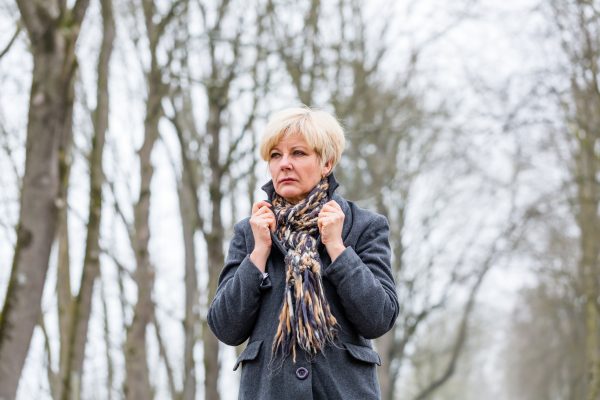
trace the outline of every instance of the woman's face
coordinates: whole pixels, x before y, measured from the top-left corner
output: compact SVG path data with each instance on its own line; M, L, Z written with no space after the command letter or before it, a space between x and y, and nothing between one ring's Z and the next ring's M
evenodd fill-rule
M268 163L275 190L277 193L291 203L296 203L304 199L323 177L329 173L331 169L331 163L329 162L323 167L317 154L307 143L301 135L291 135L283 137L281 141L270 151L270 158Z

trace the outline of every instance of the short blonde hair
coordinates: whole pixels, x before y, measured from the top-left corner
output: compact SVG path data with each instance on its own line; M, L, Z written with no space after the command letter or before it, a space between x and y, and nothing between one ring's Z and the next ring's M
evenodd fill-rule
M301 135L312 149L317 153L323 166L331 160L331 171L339 161L345 145L344 131L337 119L325 111L312 109L305 106L284 109L272 115L267 124L260 146L260 155L265 161L269 161L271 150L285 137L297 134Z

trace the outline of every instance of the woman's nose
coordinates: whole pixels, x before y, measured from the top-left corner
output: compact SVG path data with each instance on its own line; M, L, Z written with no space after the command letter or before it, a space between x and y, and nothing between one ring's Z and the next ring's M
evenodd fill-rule
M288 169L292 167L291 159L290 159L288 155L282 155L281 159L280 166L282 169Z

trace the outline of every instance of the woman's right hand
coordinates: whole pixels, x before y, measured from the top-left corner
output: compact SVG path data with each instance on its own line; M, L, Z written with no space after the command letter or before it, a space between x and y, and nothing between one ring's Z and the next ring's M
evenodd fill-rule
M252 209L252 214L249 220L253 234L255 244L254 249L250 255L250 259L258 268L261 272L265 273L266 262L271 250L272 243L271 236L271 232L274 232L276 228L276 221L274 213L271 209L272 205L266 201L262 200L253 204Z

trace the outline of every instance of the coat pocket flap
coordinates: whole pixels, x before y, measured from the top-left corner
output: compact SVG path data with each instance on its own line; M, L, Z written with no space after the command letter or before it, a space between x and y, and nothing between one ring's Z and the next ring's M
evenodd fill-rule
M242 352L237 359L235 364L232 371L236 371L241 363L244 361L254 360L258 356L263 340L259 340L249 343L247 346Z
M352 357L360 361L374 364L381 365L381 361L379 356L377 352L369 347L356 345L348 343L345 343L344 346L348 351Z

